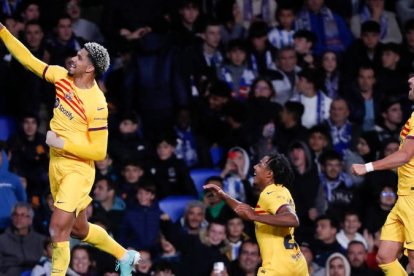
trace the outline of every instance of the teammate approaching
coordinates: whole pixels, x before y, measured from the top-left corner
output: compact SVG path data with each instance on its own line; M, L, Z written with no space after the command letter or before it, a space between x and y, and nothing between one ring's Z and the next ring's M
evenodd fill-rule
M360 176L375 170L384 170L398 167L398 198L393 208L389 214L381 231L380 243L378 252L376 257L379 265L385 274L395 276L408 275L397 259L404 247L407 250L410 268L414 271L414 222L413 218L414 214L414 111L400 132L400 146L399 150L381 160L364 164L353 164L352 169L353 173ZM414 76L409 79L410 90L408 96L409 100L414 101Z
M69 71L59 66L49 66L33 56L27 48L22 44L0 23L0 37L12 55L24 66L35 74L49 82L54 83L56 90L56 97L53 117L50 123L51 131L47 132L46 143L51 147L49 171L50 186L55 208L51 218L49 229L53 243L52 260L52 276L65 275L70 259L69 239L70 235L77 237L116 257L122 276L131 275L133 268L140 258L139 252L131 250L126 250L109 236L106 231L96 225L88 223L85 210L92 200L89 196L94 180L95 173L94 160L101 160L105 158L107 147L108 136L107 123L108 111L105 97L95 81L95 76L104 73L109 67L109 56L107 50L99 44L93 43L87 43L72 59Z
M259 163L254 166L255 176L255 185L262 191L255 209L246 204L240 202L231 197L227 194L219 187L213 184L204 185L204 189L211 190L216 193L241 217L246 220L254 221L255 225L256 236L260 249L262 260L262 265L258 271L258 275L278 275L285 276L295 275L297 276L308 275L308 271L306 261L293 237L294 230L299 224L298 218L295 212L295 205L290 193L286 186L290 185L293 179L293 172L286 158L282 155L278 154L263 157Z

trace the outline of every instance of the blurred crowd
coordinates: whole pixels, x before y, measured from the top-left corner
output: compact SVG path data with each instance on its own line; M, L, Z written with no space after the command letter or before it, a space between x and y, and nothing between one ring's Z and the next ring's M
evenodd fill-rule
M135 275L255 275L261 261L252 223L241 220L216 194L204 192L193 176L202 169L211 171L204 183L215 183L236 199L255 206L259 195L253 184L254 166L264 155L279 152L287 156L295 172L295 180L289 189L293 195L300 224L294 234L308 263L310 275L382 275L375 260L381 227L397 198L397 174L395 170L375 171L361 178L350 174L350 164L374 161L398 150L400 135L406 135L404 124L414 109L408 98L410 72L414 72L414 0L209 0L0 0L0 20L38 58L47 63L67 67L85 42L93 41L106 45L111 55L111 68L96 81L106 96L109 109L109 144L106 159L96 162L96 176L92 192L93 202L88 208L89 219L102 226L123 246L140 250L142 258ZM0 145L0 275L49 275L51 253L48 225L54 207L48 180L49 150L44 138L55 104L54 87L22 67L0 44L0 115L18 126ZM112 257L73 238L69 275L117 275ZM174 196L191 198L181 219L172 218L158 203ZM407 261L403 256L400 261L405 265Z

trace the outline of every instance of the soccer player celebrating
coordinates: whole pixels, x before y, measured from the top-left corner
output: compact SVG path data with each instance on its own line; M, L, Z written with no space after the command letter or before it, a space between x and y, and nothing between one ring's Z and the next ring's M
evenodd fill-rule
M0 37L12 55L24 66L35 74L49 82L54 83L56 90L56 97L53 117L50 123L51 131L47 132L46 142L50 147L50 163L49 168L50 188L54 201L55 209L52 215L49 230L53 242L52 261L52 276L65 275L70 261L69 236L73 235L116 257L122 276L131 275L133 268L140 258L139 252L131 250L126 250L109 236L106 231L96 225L88 223L85 210L92 200L89 196L93 183L95 174L94 160L104 160L106 153L108 136L107 123L108 111L105 97L95 81L95 77L105 72L109 66L109 56L107 50L97 43L86 43L82 49L78 51L76 56L72 58L69 71L59 66L49 66L33 56L27 48L22 44L0 23Z
M255 176L255 184L261 191L258 203L255 209L246 204L240 202L231 197L215 184L206 184L203 189L209 189L216 193L241 217L246 220L254 221L256 230L256 236L260 249L262 260L262 267L259 268L258 275L295 275L300 276L308 274L306 261L293 237L294 227L299 226L299 221L295 211L294 203L290 193L286 186L289 186L293 179L293 172L286 158L282 155L278 154L263 157L259 163L254 166Z
M384 225L381 231L380 244L376 258L379 265L385 274L395 276L408 275L397 259L404 247L407 251L411 270L414 271L414 220L413 222L414 211L414 112L407 121L400 133L400 146L399 150L382 159L364 164L353 164L352 169L353 173L360 176L375 170L384 170L398 168L398 199L388 216ZM414 76L409 79L410 90L408 96L409 100L414 101Z

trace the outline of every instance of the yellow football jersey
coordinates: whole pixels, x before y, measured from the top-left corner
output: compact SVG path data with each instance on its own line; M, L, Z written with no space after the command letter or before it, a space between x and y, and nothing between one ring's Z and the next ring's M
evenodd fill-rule
M52 147L51 152L52 156L59 156L85 160L99 160L103 159L106 152L108 134L107 125L108 110L106 100L104 95L95 81L92 88L88 89L81 89L76 87L73 82L73 78L68 75L68 71L62 67L58 66L49 66L42 61L33 56L30 51L5 28L0 31L0 36L11 54L25 67L40 77L54 84L56 89L56 97L54 109L54 114L50 124L52 130L65 141L63 151ZM94 139L90 139L92 132L96 133Z
M307 269L306 262L297 244L294 239L294 227L277 227L255 221L255 228L256 236L260 249L262 260L262 266L259 270L259 274L267 274L278 271L278 275L307 275ZM254 211L259 215L272 214L276 214L279 209L285 205L289 205L292 210L295 210L294 202L288 189L281 185L272 184L268 186L261 192L258 203Z
M414 194L414 157L409 162L403 165L398 168L398 195L407 195ZM404 143L408 139L414 139L414 111L402 129L400 133L400 149Z

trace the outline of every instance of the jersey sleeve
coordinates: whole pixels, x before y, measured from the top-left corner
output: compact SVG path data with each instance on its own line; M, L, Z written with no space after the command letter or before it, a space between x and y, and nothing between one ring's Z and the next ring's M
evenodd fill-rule
M97 161L102 160L105 158L107 152L108 134L107 119L108 115L108 111L106 103L101 105L98 104L96 108L93 112L91 118L88 122L88 137L89 143L85 144L75 144L68 140L65 140L63 149L68 152L74 155L84 159Z
M262 209L266 210L268 213L275 214L279 209L281 207L285 205L289 204L289 199L283 194L279 192L274 192L269 194L266 193L262 196L264 196L262 205L263 203Z
M43 73L42 74L42 78L51 83L54 83L62 79L63 78L67 77L68 73L68 71L64 68L60 66L54 65L50 65L45 68Z
M67 76L67 71L65 68L58 66L50 66L34 56L29 50L4 27L0 32L0 37L11 54L16 59L25 67L34 73L38 76L48 81L53 83L57 80Z
M6 47L13 57L21 63L25 67L34 73L38 76L41 77L44 71L47 66L44 62L35 57L27 48L4 27L0 32L0 37L4 43Z

